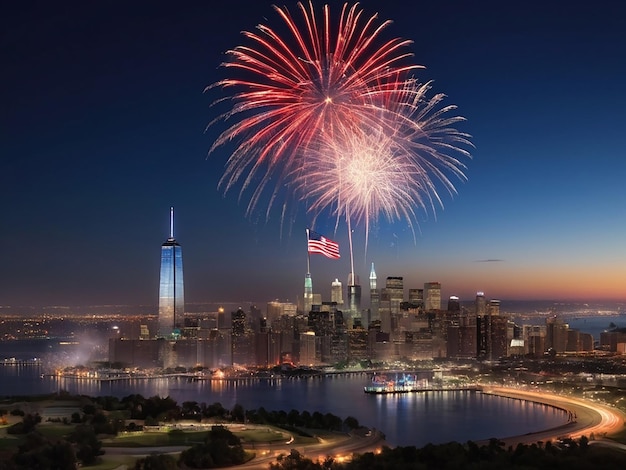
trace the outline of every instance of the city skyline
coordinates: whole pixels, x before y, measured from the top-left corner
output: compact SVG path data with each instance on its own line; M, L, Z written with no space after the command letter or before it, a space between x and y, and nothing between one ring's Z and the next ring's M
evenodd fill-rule
M240 32L261 23L278 24L270 1L190 2L177 8L161 1L102 5L37 3L37 8L12 3L2 7L4 72L1 154L7 157L1 185L5 203L0 243L9 249L0 265L0 305L158 304L159 246L167 229L163 213L171 206L177 207L177 237L185 246L186 302L245 300L265 302L275 298L296 302L303 294L307 252L306 228L311 224L303 205L284 224L278 212L246 214L247 201L217 188L229 152L223 148L206 158L219 129L204 130L219 112L212 104L221 94L203 89L225 75L219 68L224 52L244 42ZM479 290L496 299L625 300L626 255L621 238L626 222L621 185L626 169L622 110L626 104L621 57L626 53L625 7L615 2L582 3L532 2L515 6L492 2L405 5L394 1L382 3L371 1L360 2L366 13L393 20L384 36L411 39L415 62L427 68L416 75L421 80L433 80L433 92L445 92L467 120L461 129L474 137L473 160L466 162L468 181L457 185L458 196L442 195L445 208L421 216L415 239L406 224L380 222L371 233L366 254L363 229L355 227L355 270L364 287L373 261L379 280L401 275L407 287L420 287L427 282L442 282L442 299L452 295L471 300ZM330 283L336 278L345 285L350 271L346 227L330 218L311 227L340 244L341 260L312 257L310 269L314 292L330 297ZM277 2L295 11L295 1ZM343 2L330 2L331 9L338 10Z

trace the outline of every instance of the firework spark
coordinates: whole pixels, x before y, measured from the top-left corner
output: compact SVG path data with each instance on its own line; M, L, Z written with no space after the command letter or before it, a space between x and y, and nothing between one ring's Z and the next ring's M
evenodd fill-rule
M428 194L427 188L423 187L423 176L410 159L406 159L402 149L390 137L379 128L368 133L356 133L352 136L344 139L329 139L324 141L307 155L307 173L295 178L295 187L302 198L310 201L309 211L316 215L328 211L339 220L348 218L357 224L364 223L368 233L371 220L377 220L380 213L391 221L402 218L414 220L416 207L424 207L423 195Z
M465 166L457 156L471 156L462 146L471 146L468 135L456 130L454 124L464 119L450 114L456 107L452 105L439 107L444 97L441 93L429 98L430 83L420 84L414 80L407 80L385 105L386 113L394 119L385 119L376 125L369 124L339 139L323 134L306 152L307 172L294 175L294 185L302 198L310 200L309 211L316 215L328 211L339 220L345 218L349 223L364 224L367 239L370 225L382 215L389 221L406 220L413 231L417 224L416 211L421 209L435 213L436 205L443 206L439 193L439 186L451 193L457 192L451 177L463 179Z
M451 177L464 178L464 165L458 157L471 157L464 147L471 147L470 137L454 128L462 118L451 114L455 106L441 106L445 95L439 94L429 98L430 83L420 84L411 74L422 66L407 63L412 54L405 51L410 42L402 39L382 40L380 34L390 21L378 23L376 15L366 18L357 5L343 5L336 31L331 26L330 8L325 5L320 24L311 2L298 4L302 23L301 29L286 7L274 7L287 31L285 38L266 25L259 25L257 33L244 32L252 46L241 46L229 51L229 59L223 66L246 77L223 80L211 86L235 90L231 96L233 108L215 121L236 119L215 141L209 153L233 140L235 145L220 183L227 191L243 180L241 195L248 188L253 188L248 213L256 206L273 176L278 180L267 208L268 214L279 187L285 185L308 204L314 219L327 211L336 217L336 227L343 218L348 227L352 279L355 279L351 228L353 223L364 223L367 243L371 223L382 215L391 221L405 219L414 233L417 211L443 205L438 191L441 186L451 193L456 193Z
M325 5L320 19L316 14L311 2L296 4L301 16L299 23L285 7L274 7L287 31L284 37L267 25L259 25L256 32L243 32L251 45L240 46L228 52L228 60L221 65L243 77L225 79L210 86L234 90L230 97L222 99L217 103L230 99L233 103L230 111L220 116L216 121L236 119L214 142L209 153L232 141L235 145L219 185L227 191L242 181L241 192L252 189L248 212L254 209L269 182L276 176L278 182L273 195L288 175L296 176L306 171L303 149L310 149L322 134L328 139L341 140L363 131L364 126L380 126L390 113L385 106L403 86L400 76L422 67L406 62L413 55L405 49L412 42L398 38L387 40L381 39L381 32L391 21L378 22L376 14L368 18L357 5L344 4L338 19L338 25L333 29L329 6Z

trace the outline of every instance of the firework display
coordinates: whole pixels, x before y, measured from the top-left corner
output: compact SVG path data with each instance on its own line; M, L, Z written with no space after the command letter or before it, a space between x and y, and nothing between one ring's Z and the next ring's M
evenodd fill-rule
M314 216L328 211L339 219L344 218L357 224L364 223L367 238L371 222L382 215L390 221L405 220L413 230L418 209L435 210L435 203L442 204L437 188L437 181L450 192L456 192L448 173L463 179L464 164L453 154L470 155L465 149L455 147L456 143L469 144L468 136L455 130L453 125L462 118L455 116L449 117L447 113L456 108L452 106L437 108L444 95L426 98L430 85L407 80L401 93L394 94L400 101L387 103L387 118L376 125L368 124L339 139L322 134L306 152L306 171L293 176L297 193L310 201L309 210Z
M471 146L469 136L453 127L463 118L451 114L455 106L442 106L443 95L427 96L432 84L418 82L414 75L421 66L412 63L411 41L398 38L384 39L382 33L391 21L379 21L377 15L367 16L358 5L344 4L336 18L332 16L329 5L322 6L321 16L311 3L297 3L298 14L293 16L286 7L273 7L280 18L281 31L261 24L255 32L243 32L248 43L230 50L223 65L232 76L209 86L224 89L228 95L216 101L221 105L230 100L229 110L214 121L226 121L228 125L211 146L210 153L227 144L234 146L219 185L227 191L240 183L242 191L251 190L248 212L256 207L265 191L286 188L306 204L313 217L327 212L349 223L363 224L367 234L371 223L381 215L390 220L406 220L411 227L416 224L416 211L432 209L441 204L438 186L455 193L452 177L463 179L465 167L460 158L471 156L465 148Z

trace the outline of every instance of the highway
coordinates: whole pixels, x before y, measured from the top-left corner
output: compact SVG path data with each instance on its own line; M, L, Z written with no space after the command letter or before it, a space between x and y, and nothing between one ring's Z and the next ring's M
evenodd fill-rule
M375 452L381 450L383 446L390 446L385 441L382 433L376 430L372 430L363 436L352 433L348 435L337 435L329 439L325 438L318 438L319 443L304 445L277 444L267 445L255 445L253 450L248 445L244 446L247 450L251 450L255 451L257 455L254 459L247 463L239 466L236 468L257 469L267 469L270 462L275 461L279 454L288 455L292 449L297 450L303 456L312 460L324 460L328 455L337 460L348 459L355 453Z
M559 408L569 412L571 418L568 423L551 429L515 436L495 436L506 445L515 447L518 443L529 444L567 438L579 439L583 434L588 437L593 434L598 439L622 430L626 422L626 413L612 407L592 401L544 392L492 386L485 386L482 393L510 398L535 402ZM284 443L244 444L245 449L256 453L256 457L249 462L236 468L265 469L281 454L288 455L293 448L306 458L313 460L324 460L328 455L337 460L348 459L355 453L376 452L389 444L385 442L383 434L375 429L363 434L340 434L327 438L319 438L316 444L294 445L292 437L285 433L288 437ZM108 455L132 454L137 457L156 451L165 452L179 452L186 447L158 448L117 448L109 447L105 449ZM596 442L618 448L624 448L624 446L607 440Z
M373 430L362 436L353 433L349 434L338 434L329 438L318 438L318 442L314 444L298 445L292 443L293 437L287 434L289 438L283 443L266 443L244 444L244 448L248 451L256 453L256 457L247 463L237 466L237 468L254 469L267 469L270 462L274 462L280 454L288 455L293 448L311 460L323 460L328 456L338 459L350 458L355 453L375 452L388 445L384 440L383 433ZM176 454L190 446L172 446L170 447L135 447L131 448L111 447L104 447L106 456L115 460L119 457L131 455L137 459L153 453L165 453ZM248 429L257 425L247 424ZM267 425L258 425L264 429Z
M622 430L626 422L626 414L618 409L592 401L544 392L501 387L485 386L482 393L536 402L556 407L570 412L572 418L570 422L555 428L519 436L504 437L500 438L507 446L522 443L528 444L543 441L554 440L565 437L577 439L584 435L588 437L593 434L596 439Z

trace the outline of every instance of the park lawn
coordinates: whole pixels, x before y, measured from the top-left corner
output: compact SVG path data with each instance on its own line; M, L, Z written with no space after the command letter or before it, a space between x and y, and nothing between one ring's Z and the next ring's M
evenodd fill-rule
M295 432L270 425L263 425L256 428L251 428L243 430L234 430L233 433L242 439L246 443L272 443L287 442L293 436L293 446L306 445L319 443L318 437L328 440L341 440L346 438L346 434L323 430L315 430L311 429L306 431L312 434L309 436L301 435Z
M290 439L286 432L273 429L269 426L265 427L259 428L252 428L244 430L239 430L232 432L245 443L268 443L285 442Z
M44 436L53 440L56 440L65 438L74 431L76 425L53 424L48 423L37 425L36 430ZM5 431L9 426L0 427L0 449L13 449L17 450L18 447L25 442L26 434L9 434Z
M25 442L25 438L23 435L19 436L16 435L15 437L11 436L5 436L0 436L0 450L17 450L20 445Z
M46 437L54 439L64 438L75 430L77 424L53 424L47 423L43 424L37 425L36 430Z
M103 446L108 447L143 447L192 445L196 443L204 442L208 431L190 431L188 432L137 432L125 434L120 434L113 438L108 438L103 440Z
M191 445L204 442L209 431L204 430L202 431L186 431L142 432L122 433L115 437L103 439L103 446L108 447L144 447L167 446L178 446ZM271 426L264 426L259 428L251 428L240 430L233 430L233 433L245 443L271 443L286 442L292 437L290 432ZM301 445L312 444L318 442L316 438L296 435L294 435L293 445Z
M313 437L303 436L295 434L296 435L293 435L294 439L293 444L294 446L299 445L303 445L314 444L318 442L317 438Z

